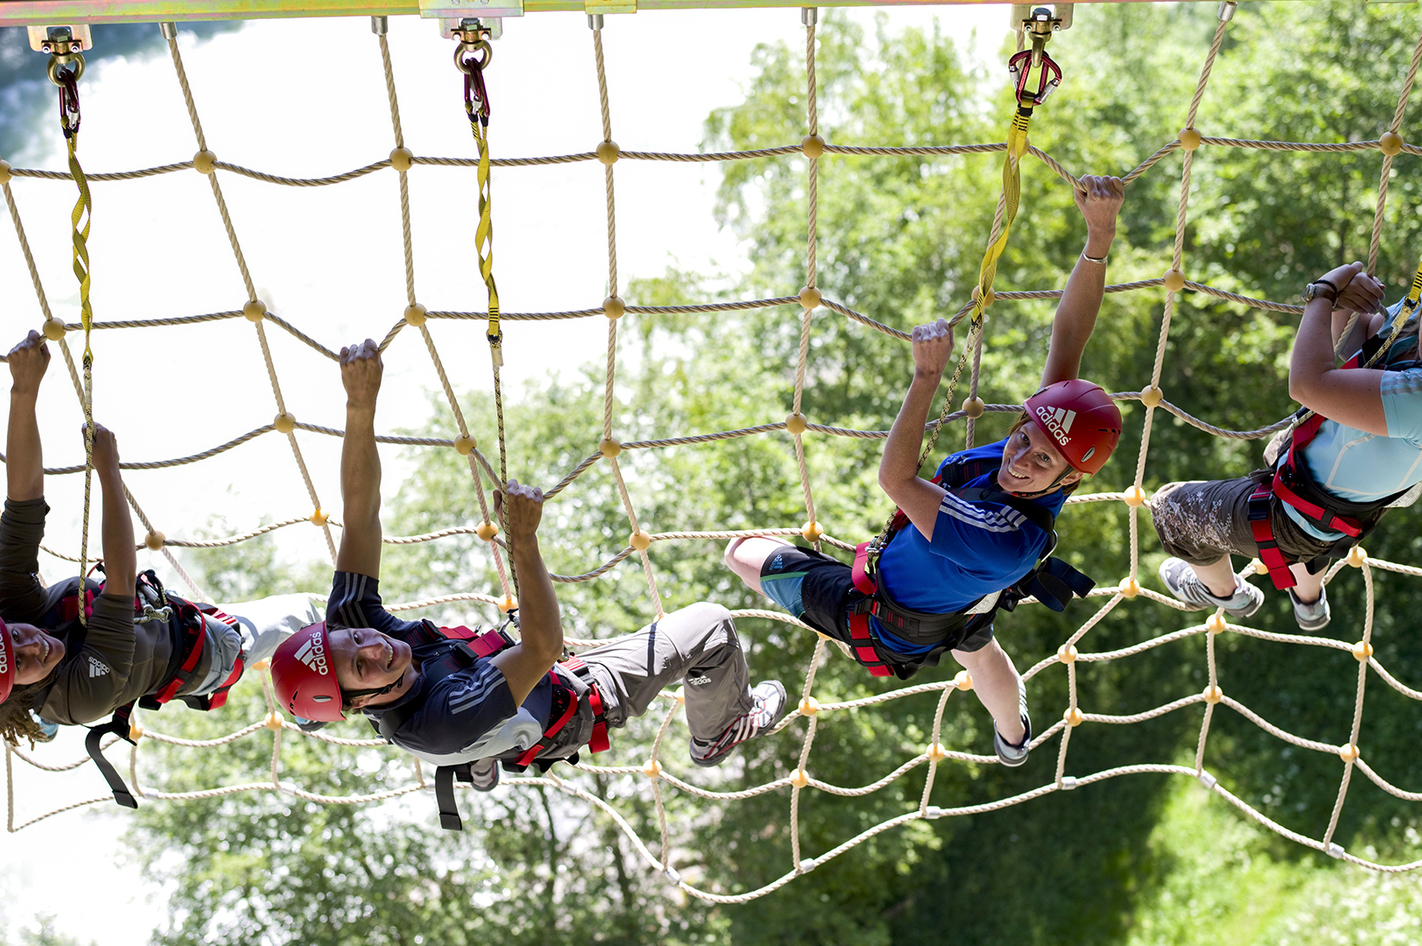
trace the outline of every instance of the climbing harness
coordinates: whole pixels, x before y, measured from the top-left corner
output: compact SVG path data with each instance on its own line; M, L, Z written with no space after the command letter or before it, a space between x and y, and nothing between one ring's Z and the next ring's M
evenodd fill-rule
M595 754L609 748L604 700L584 661L572 656L551 668L548 675L554 689L548 723L541 738L513 760L502 763L505 770L519 774L535 763L544 771L557 760L537 760L537 756L555 743L557 738L577 713L582 699L586 699L593 716L592 736L587 747ZM420 671L427 686L493 656L515 643L502 628L478 633L466 627L440 627L423 620L421 639L411 643L422 648ZM472 766L483 760L482 754L471 758L430 757L408 750L436 764L436 795L442 827L448 830L463 830L453 792L453 780L472 783ZM420 703L413 701L381 712L379 719L371 718L371 725L381 737L395 745L399 729L419 710ZM568 671L579 678L581 686L568 679ZM576 764L576 752L568 760Z
M1297 584L1289 566L1294 563L1278 548L1270 516L1278 501L1292 507L1320 529L1344 535L1329 550L1309 564L1312 572L1314 563L1342 557L1378 524L1390 504L1406 493L1406 489L1367 503L1352 502L1333 495L1317 482L1302 454L1328 418L1309 409L1300 409L1296 423L1272 468L1255 475L1260 479L1248 501L1248 518L1260 558L1277 590L1285 590ZM1376 335L1366 341L1361 349L1343 365L1343 369L1372 368L1397 372L1422 367L1416 334L1400 349L1395 344L1408 321L1415 317L1422 298L1422 263L1418 266L1409 291L1393 321L1392 330L1386 339Z
M986 474L996 474L1001 462L994 459L966 459L945 463L932 482L964 500L994 502L1010 506L1050 536L1031 571L1005 590L986 596L959 612L934 614L913 611L894 601L876 575L879 554L911 522L903 510L896 510L887 535L873 555L867 542L857 547L852 570L853 586L866 597L851 604L849 619L853 653L876 676L896 675L905 680L924 665L935 665L943 652L953 649L975 631L990 624L998 608L1011 611L1025 598L1031 596L1060 613L1073 596L1086 597L1096 582L1053 555L1057 544L1053 515L1040 505L997 489L966 486ZM869 620L871 615L892 633L917 646L933 645L935 650L923 655L903 655L884 648L874 635Z
M245 660L239 655L230 673L216 689L205 695L179 695L179 691L191 683L204 654L209 622L235 628L236 620L211 605L193 603L167 592L153 570L148 569L137 576L134 607L135 623L146 623L157 620L167 621L176 612L181 635L164 676L167 682L155 692L116 708L109 722L90 728L85 741L86 750L112 790L116 803L124 807L137 808L137 803L121 777L104 755L100 743L105 735L113 734L134 745L132 717L134 706L155 712L175 698L197 711L210 711L224 706L229 692L245 672ZM84 622L67 639L77 653L82 644L94 598L103 592L104 583L94 587L86 580L70 594L60 599L48 614L51 619Z

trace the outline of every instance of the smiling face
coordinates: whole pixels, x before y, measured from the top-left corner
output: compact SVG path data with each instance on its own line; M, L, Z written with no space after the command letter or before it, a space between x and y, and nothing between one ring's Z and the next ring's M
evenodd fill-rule
M997 479L1000 488L1009 492L1031 494L1062 486L1069 485L1081 479L1081 472L1072 471L1057 484L1056 480L1068 467L1066 460L1037 425L1029 421L1023 423L1014 430L1005 443L1002 464Z
M15 686L38 683L46 679L65 655L65 643L32 624L8 624L13 643L15 666Z
M404 642L371 628L355 628L330 631L328 637L331 659L341 691L348 696L352 709L394 701L412 682L417 672L413 665L410 647ZM362 691L379 690L395 684L388 694L349 697Z

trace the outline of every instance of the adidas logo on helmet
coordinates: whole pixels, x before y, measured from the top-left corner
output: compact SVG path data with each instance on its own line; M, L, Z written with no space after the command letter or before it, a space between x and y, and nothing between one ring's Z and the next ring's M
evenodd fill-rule
M319 636L314 635L296 652L295 657L300 660L308 667L323 676L328 675L329 669L324 642Z
M1075 411L1058 408L1053 410L1045 406L1038 406L1037 414L1048 433L1052 435L1060 444L1065 445L1070 442L1069 434L1076 415Z
M12 654L13 648L12 638L7 626L4 622L0 620L0 703L4 702L9 696L13 687L15 674Z

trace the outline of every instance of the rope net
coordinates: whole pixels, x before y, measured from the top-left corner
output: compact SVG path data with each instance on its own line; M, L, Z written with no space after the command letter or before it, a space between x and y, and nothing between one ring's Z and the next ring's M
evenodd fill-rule
M207 321L248 319L279 414L273 422L189 456L122 464L125 470L157 470L209 460L273 431L285 437L312 506L259 528L216 539L165 537L129 493L130 503L147 531L145 545L163 554L196 598L208 599L171 550L231 546L306 522L319 526L334 564L333 525L301 450L318 438L340 438L341 430L298 421L288 409L271 349L284 337L335 362L336 350L269 310L259 297L221 183L236 176L271 186L314 188L343 184L393 168L397 173L407 308L379 345L425 346L459 430L455 439L381 435L380 444L454 450L467 457L484 522L479 526L383 539L402 546L473 533L486 541L501 586L494 593L462 592L390 605L393 612L467 601L506 607L514 594L502 540L489 528L490 491L501 475L471 435L440 356L441 322L490 319L491 341L499 320L510 322L602 318L607 322L606 382L601 430L589 432L588 454L546 493L550 499L573 489L598 466L614 480L630 531L627 545L605 562L555 582L595 581L635 555L644 574L649 610L660 618L665 607L651 548L686 542L703 555L706 542L752 535L792 536L850 551L857 536L833 537L818 523L806 449L831 449L832 438L884 439L888 432L811 423L802 411L803 395L812 378L813 313L819 308L901 341L908 335L822 295L816 281L817 184L821 155L941 157L1004 152L1004 142L915 147L837 146L818 137L815 11L805 10L806 140L800 144L722 153L665 153L618 150L613 134L600 17L591 20L603 139L595 151L532 158L418 156L407 148L399 119L396 79L382 22L374 30L388 95L395 151L389 157L340 174L310 178L285 177L218 160L208 149L199 117L199 100L184 69L175 29L163 28L199 152L195 159L119 173L88 173L88 182L130 181L198 169L205 175L249 298L236 309L181 317L92 322L98 348L114 329L169 329ZM1038 753L1057 744L1054 777L1029 791L983 804L953 808L932 804L935 779L942 765L995 765L997 758L956 749L942 725L948 701L973 686L967 673L846 702L822 702L816 699L816 674L826 658L840 659L821 636L807 667L797 704L769 737L800 744L795 769L746 791L719 791L688 782L662 767L666 735L681 709L678 695L664 693L665 711L648 759L625 765L581 765L505 780L505 784L547 786L608 813L643 859L689 895L716 903L743 902L766 895L815 867L908 822L1001 810L1050 794L1130 775L1154 773L1191 777L1270 831L1304 846L1376 871L1403 872L1422 868L1422 859L1387 865L1345 851L1333 838L1355 772L1398 799L1422 801L1422 794L1392 784L1360 755L1365 685L1371 676L1411 700L1422 701L1422 692L1400 681L1372 656L1375 570L1422 578L1422 569L1371 558L1360 547L1329 570L1327 582L1347 568L1359 569L1366 589L1366 608L1355 640L1271 633L1227 621L1223 612L1121 650L1090 652L1088 633L1110 613L1147 602L1184 611L1185 604L1140 586L1139 522L1152 426L1158 410L1223 439L1258 440L1288 426L1288 418L1250 431L1218 428L1165 399L1159 384L1176 301L1185 290L1237 304L1297 315L1303 307L1239 294L1183 278L1192 163L1196 147L1331 153L1382 150L1385 155L1369 260L1375 263L1393 155L1422 153L1397 138L1422 53L1421 38L1402 82L1389 138L1332 145L1201 136L1193 127L1235 6L1225 2L1182 127L1186 130L1122 176L1128 185L1182 151L1176 233L1170 271L1158 278L1107 286L1107 293L1164 294L1164 313L1152 370L1142 390L1113 393L1144 407L1141 449L1130 489L1070 497L1069 505L1121 501L1129 510L1130 562L1119 584L1092 591L1093 613L1049 656L1021 675L1065 674L1068 698L1055 722L1031 741ZM499 313L427 309L418 302L408 177L424 166L476 168L505 168L601 161L605 165L608 295L602 306L563 311ZM632 306L619 298L614 183L617 162L729 162L803 157L808 162L805 289L797 296L673 306ZM802 320L790 416L750 427L623 442L614 424L619 322L628 316L797 309ZM417 762L381 741L302 732L277 711L268 674L262 674L268 714L218 739L187 741L144 726L128 755L127 777L134 795L148 801L179 801L249 792L270 792L323 804L361 805L434 789ZM805 510L804 524L737 531L647 531L638 514L636 480L626 477L621 454L788 433L793 442ZM1337 746L1299 736L1261 716L1221 688L1217 636L1243 635L1279 644L1349 652L1359 664L1348 742ZM671 791L718 804L775 792L788 800L791 858L778 880L731 897L681 879L663 802ZM1337 800L1325 832L1315 838L1290 829L1230 792L1203 764L1212 721L1224 706L1286 744L1339 759ZM865 786L835 785L815 778L812 754L821 721L928 693L937 701L930 738L919 753ZM1078 665L1126 658L1188 638L1200 638L1209 685L1138 714L1091 713L1077 701ZM1197 705L1204 708L1194 765L1138 764L1076 776L1068 773L1069 749L1077 726L1136 724ZM147 740L204 750L250 739L271 740L270 780L177 794L143 788L139 756ZM377 794L323 795L282 776L282 745L299 737L367 750L379 748L412 763L410 781ZM807 791L854 798L874 793L921 769L927 776L919 804L824 851L805 851L801 843L800 801ZM66 334L86 326L62 322L53 312L33 258L13 191L29 180L67 180L70 174L0 166L0 183L49 337L58 344L81 404L88 405ZM659 837L642 838L611 804L584 788L584 773L642 776L659 812ZM110 801L109 794L26 817L18 813L13 780L17 763L50 773L71 770L89 760L55 765L7 743L7 831L15 832L65 811ZM1059 298L1060 289L996 291L996 303ZM1078 179L1048 154L1030 145L1025 152L1071 187ZM745 609L734 616L808 627L778 610ZM968 393L976 400L983 333L975 333ZM84 472L85 465L46 469L51 476ZM952 321L969 316L977 303L967 300ZM986 411L1015 412L1016 404L989 404ZM76 563L85 557L58 549L51 554ZM576 648L599 641L568 640ZM944 423L966 418L957 410Z

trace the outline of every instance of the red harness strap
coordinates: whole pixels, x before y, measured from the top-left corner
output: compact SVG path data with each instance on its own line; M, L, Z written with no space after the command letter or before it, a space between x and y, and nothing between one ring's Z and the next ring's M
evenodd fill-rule
M204 624L201 615L193 605L185 602L172 601L178 609L184 632L184 646L187 652L179 669L164 687L151 696L153 701L160 704L171 701L182 687L189 682L202 656L206 637ZM191 610L192 621L186 620L188 616L183 607ZM225 690L222 695L222 701L225 702ZM241 667L240 659L237 666Z
M877 591L877 584L869 572L869 559L872 542L867 540L856 547L852 568L852 578L855 588L866 595L874 595Z
M589 684L588 701L594 715L594 723L593 732L588 745L591 753L606 751L610 746L607 728L605 706L601 698L597 684L589 675L583 674L585 681ZM581 658L573 657L562 662L565 667L576 672L583 670L587 666Z
M578 705L578 699L575 691L569 686L565 691L568 695L568 704L561 714L551 721L541 740L528 748L515 762L515 766L526 767L531 764L539 753L550 746L559 732L563 729L576 712ZM563 683L556 670L548 671L555 684Z
M853 649L858 660L875 676L890 676L892 671L880 658L870 630L868 621L869 615L867 611L851 612L848 617Z
M1251 532L1273 583L1279 591L1296 586L1296 581L1289 568L1292 563L1277 547L1270 519L1271 497L1277 498L1325 528L1356 538L1363 533L1363 524L1355 519L1337 514L1300 496L1289 484L1299 463L1306 462L1300 453L1316 436L1326 418L1315 413L1292 432L1288 447L1277 461L1272 478L1260 484L1249 499L1248 512ZM1361 352L1345 362L1344 369L1359 368Z

